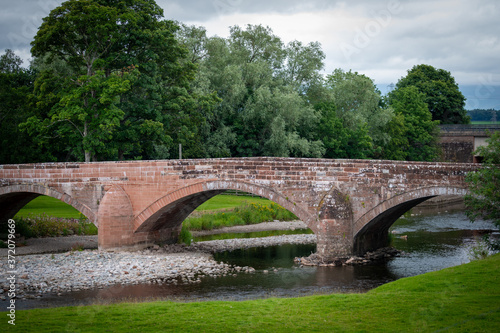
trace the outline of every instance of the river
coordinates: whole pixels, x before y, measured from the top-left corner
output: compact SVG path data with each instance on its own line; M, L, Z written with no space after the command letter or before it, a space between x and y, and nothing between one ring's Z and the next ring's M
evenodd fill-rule
M295 257L306 256L315 251L315 245L286 245L233 251L216 254L215 259L234 265L255 267L256 272L252 274L240 274L216 278L204 278L201 283L186 285L161 285L153 284L127 285L118 285L108 288L67 293L61 296L47 295L39 299L18 301L18 308L28 308L128 301L168 300L181 301L229 300L241 300L271 297L292 297L315 294L364 292L381 285L402 278L421 274L469 262L470 248L487 233L498 236L498 232L492 223L480 220L471 224L462 211L444 212L429 214L407 213L390 228L393 235L392 245L404 253L399 256L391 259L386 262L363 266L323 267L299 267L292 262Z

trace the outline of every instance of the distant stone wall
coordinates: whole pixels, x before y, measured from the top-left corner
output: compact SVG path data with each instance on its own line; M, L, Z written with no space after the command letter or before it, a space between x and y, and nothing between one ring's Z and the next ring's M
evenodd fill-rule
M475 162L473 153L477 147L478 141L483 142L488 136L488 132L500 131L500 125L442 125L440 128L440 138L438 143L442 150L441 161L445 162L466 163L471 163Z
M473 163L474 140L474 136L441 136L439 143L442 151L441 161L445 162L466 163Z

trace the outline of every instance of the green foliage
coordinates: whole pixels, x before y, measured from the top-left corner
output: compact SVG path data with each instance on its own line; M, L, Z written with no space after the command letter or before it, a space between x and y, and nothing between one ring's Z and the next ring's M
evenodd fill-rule
M468 110L467 113L471 119L471 122L475 123L480 122L488 123L491 122L495 123L496 122L500 121L500 110L488 109L476 109L472 110Z
M183 158L269 156L347 158L382 158L402 160L432 160L436 158L435 123L428 119L425 103L433 118L445 123L468 123L463 96L449 72L426 65L415 66L398 82L396 90L385 100L369 77L356 72L337 69L323 79L321 73L325 56L318 41L307 44L295 40L285 44L270 28L260 25L232 26L228 38L206 36L206 28L189 26L163 19L163 11L154 0L70 0L64 2L45 17L31 45L34 59L29 70L21 68L21 59L10 50L0 57L0 163L13 163L46 161L150 159L178 158L178 145L182 144ZM403 90L414 86L422 95Z
M185 224L183 224L179 237L179 243L183 243L187 245L191 245L192 237L193 239L191 232L190 232Z
M48 237L63 236L72 234L81 235L97 235L97 227L86 219L71 219L57 218L44 214L42 215L31 215L27 217L20 218L16 218L16 232L27 238L34 237Z
M490 255L489 244L488 242L483 240L484 241L480 241L471 247L470 246L468 256L471 261L476 260L481 260L486 258Z
M391 109L383 107L380 93L371 79L361 74L350 71L346 72L341 69L337 69L326 77L326 87L331 95L337 115L342 121L342 125L351 131L356 132L362 127L366 127L373 142L377 146L386 144L390 138L386 132L386 126L392 118L393 114Z
M286 46L268 27L248 25L245 30L237 26L230 27L230 36L226 39L218 37L208 38L204 29L184 26L179 36L191 53L191 57L200 67L194 86L197 91L207 94L215 92L220 101L215 107L204 114L206 121L204 129L204 151L211 157L238 156L288 156L321 157L324 151L321 141L313 140L313 132L319 120L319 116L303 96L304 88L319 76L318 69L322 68L324 56L317 42L305 46L296 40Z
M85 155L85 161L89 162L91 156L104 153L107 148L106 142L113 138L113 133L119 125L124 116L124 112L118 108L119 96L129 90L132 82L137 78L138 71L134 69L129 72L112 73L107 76L100 69L91 75L83 75L77 78L75 86L70 88L52 108L49 114L50 118L41 119L35 116L31 117L21 126L33 135L47 136L52 133L65 138L81 149L81 156Z
M36 71L29 69L25 69L21 67L22 61L12 50L7 49L5 53L0 58L0 164L50 161L51 157L45 150L38 146L28 134L19 130L18 125L26 120L30 115L32 108L28 97L34 87L34 82L36 75Z
M396 116L389 125L389 132L391 136L391 140L387 146L386 157L390 159L417 161L431 161L436 160L439 154L439 147L437 146L438 128L439 121L432 121L432 116L428 109L427 105L424 101L425 97L416 87L412 86L402 88L398 88L392 91L389 95L388 102L395 112Z
M297 218L294 214L274 203L267 204L251 203L246 203L237 207L231 211L223 211L205 214L199 217L192 217L185 220L182 224L189 230L210 230L230 226L255 224L263 222L276 220L285 221L296 220Z
M459 89L458 85L455 80L448 71L441 69L437 69L429 65L420 64L415 66L408 72L407 76L400 79L395 87L398 89L410 86L415 86L419 91L425 95L425 100L432 115L432 120L439 120L441 124L468 124L470 120L465 109L465 98Z
M371 157L373 153L373 149L372 138L369 136L366 124L353 129L344 126L342 120L338 117L333 103L319 103L315 105L316 110L320 111L322 115L317 131L318 139L322 141L326 151L323 157L332 158L342 158L363 159Z
M52 138L64 139L67 145L56 150L66 152L66 159L81 160L85 154L85 161L104 159L108 160L169 157L174 141L185 145L185 157L200 155L200 133L204 125L202 111L216 103L217 99L192 92L190 84L194 78L195 64L184 60L187 56L187 50L174 38L178 26L171 21L161 20L164 11L152 0L124 1L99 0L65 1L45 18L32 44L32 53L42 71L35 85L35 96L38 112L25 123L24 127L44 147L52 145Z
M473 153L483 158L483 167L477 171L469 173L466 177L470 193L465 198L465 202L467 209L466 213L470 220L475 221L478 217L494 221L493 222L500 227L500 135L498 131L493 133L487 141L488 145L480 147Z

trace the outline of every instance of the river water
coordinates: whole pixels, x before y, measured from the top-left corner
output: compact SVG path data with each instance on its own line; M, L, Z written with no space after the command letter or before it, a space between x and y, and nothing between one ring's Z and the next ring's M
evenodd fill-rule
M108 288L67 293L61 296L47 295L40 299L19 301L18 308L26 308L114 302L123 301L171 300L180 301L233 300L256 299L270 297L292 297L315 294L364 292L381 285L405 277L417 275L469 262L470 248L486 234L493 234L498 236L498 232L492 223L485 221L470 222L462 211L426 214L407 213L392 226L393 246L404 252L401 256L374 265L333 267L299 267L292 262L295 257L306 256L315 251L315 245L288 245L232 251L215 255L216 260L239 266L250 266L256 269L255 274L244 274L215 278L204 278L201 283L188 285L167 285L147 284L126 286L119 285Z

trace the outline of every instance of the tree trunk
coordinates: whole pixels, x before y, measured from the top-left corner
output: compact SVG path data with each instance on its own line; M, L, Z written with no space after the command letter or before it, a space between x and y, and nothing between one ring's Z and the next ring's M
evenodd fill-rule
M85 162L90 162L91 160L91 152L89 150L85 149ZM86 121L85 120L84 125L83 140L88 134L88 125Z

